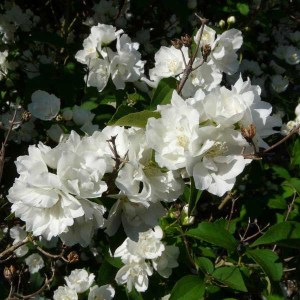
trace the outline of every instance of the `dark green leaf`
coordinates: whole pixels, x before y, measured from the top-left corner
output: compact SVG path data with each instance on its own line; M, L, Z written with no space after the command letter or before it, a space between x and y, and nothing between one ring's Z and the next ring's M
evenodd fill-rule
M214 270L214 266L212 262L208 258L204 257L199 257L201 258L196 259L196 263L201 270L202 271L206 274L212 274Z
M187 235L213 244L226 249L229 251L233 251L237 248L237 243L233 236L221 226L219 224L206 222L203 222L199 224L197 228L189 230L186 233Z
M237 3L236 6L239 11L242 15L246 15L245 16L249 14L249 8L248 4L242 3Z
M273 166L272 168L277 175L282 178L287 179L291 178L290 174L289 173L285 168L278 166Z
M146 111L137 112L128 114L116 120L113 120L115 116L114 114L113 118L109 121L108 125L125 126L129 126L143 128L146 126L148 119L152 117L156 118L160 118L160 113L158 112L147 111L145 110Z
M189 275L182 278L178 281L176 283L171 293L170 300L187 300L185 299L193 300L197 300L201 299L204 295L205 291L205 288L203 280L197 276L193 275Z
M169 104L171 100L173 92L176 88L177 82L175 78L163 78L159 83L155 91L151 102L150 109L156 109L157 105L160 105Z
M188 212L188 216L191 216L201 196L202 192L202 191L197 190L195 186L194 180L191 176L191 184L190 188L189 203Z
M293 165L298 165L299 167L300 163L300 140L298 139L297 139L294 144L292 153L292 157L291 162Z
M293 248L300 248L300 223L290 221L288 222L284 222L277 224L276 224L269 228L269 229L264 235L259 238L253 243L250 246L252 247L265 244L278 244L282 246Z
M227 285L229 287L233 289L238 290L243 292L247 292L247 289L240 271L237 267L231 266L229 267L221 267L217 269L213 272L212 276L220 282Z
M281 278L283 273L283 269L282 264L277 262L278 261L278 257L272 250L264 249L256 249L254 250L247 250L246 252L247 256L254 260L263 270L268 277L272 280L275 281L279 281Z
M117 110L116 112L108 123L109 126L113 125L117 125L116 122L123 117L129 114L136 112L136 110L132 107L130 107L126 105L120 105Z

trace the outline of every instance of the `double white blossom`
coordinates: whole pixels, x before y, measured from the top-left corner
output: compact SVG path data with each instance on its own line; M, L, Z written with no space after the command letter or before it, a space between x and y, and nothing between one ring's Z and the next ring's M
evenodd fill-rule
M139 45L138 43L132 43L127 34L122 34L124 30L116 30L116 28L110 25L100 24L92 27L90 35L84 40L83 45L84 49L77 52L75 58L81 63L87 65L88 69L88 73L85 77L88 86L98 87L97 88L100 93L106 86L110 76L117 89L125 89L125 82L134 82L139 80L143 74L145 61L142 61L140 52L138 51ZM116 39L116 53L108 46Z
M179 254L178 249L174 246L166 246L161 240L163 236L162 230L158 225L155 228L139 234L139 238L136 242L128 238L124 241L122 245L116 249L114 257L121 257L122 262L125 264L117 273L115 279L118 284L127 284L128 291L131 291L133 287L139 292L143 292L147 290L149 281L148 276L153 275L153 268L158 271L159 274L166 278L170 276L172 268L178 266L176 260Z
M58 113L60 109L60 99L58 98L54 95L41 90L38 90L33 93L31 98L32 102L28 105L28 109L32 114L35 117L42 120L47 121L52 119L55 118Z

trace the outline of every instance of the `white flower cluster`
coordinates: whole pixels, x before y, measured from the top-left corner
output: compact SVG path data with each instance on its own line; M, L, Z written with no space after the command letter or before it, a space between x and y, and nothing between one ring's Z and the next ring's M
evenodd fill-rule
M117 89L125 89L125 82L134 82L140 79L144 72L144 66L145 62L141 60L141 55L138 50L139 46L138 42L133 44L127 34L123 34L123 30L117 30L114 26L102 24L99 24L91 28L91 34L84 40L83 45L84 49L77 52L75 57L79 63L87 65L88 73L85 78L88 86L97 87L98 91L102 91L106 86L110 76L114 84ZM116 52L107 46L116 40Z
M162 277L167 278L171 275L172 269L178 266L177 259L180 250L174 246L166 246L161 240L163 236L163 231L158 225L155 228L139 234L139 238L136 242L128 238L124 241L122 245L115 250L114 257L121 257L122 262L125 264L116 274L116 282L121 285L126 283L128 291L131 291L133 287L140 292L146 291L148 287L148 276L153 275L153 267Z
M211 193L220 196L232 189L237 177L251 160L244 159L242 152L250 146L241 132L252 124L257 128L255 134L251 137L256 147L266 148L267 144L262 139L274 133L273 127L281 126L281 121L279 117L271 115L272 108L270 104L260 100L260 87L252 86L249 80L244 81L240 78L230 90L224 87L217 87L205 95L201 90L197 91L196 96L185 101L174 91L170 105L159 106L158 110L161 114L161 119L149 118L146 129L146 139L155 151L155 159L160 167L165 167L170 170L185 170L189 176L193 176L197 188L201 190L207 190Z
M54 293L53 298L54 300L69 299L75 300L79 299L77 295L83 293L90 289L89 294L87 300L93 300L98 299L109 300L113 299L114 295L115 295L115 291L111 285L106 285L99 287L97 285L91 286L94 282L95 274L90 274L84 269L74 269L69 276L65 277L66 285L58 287L58 288Z
M194 71L192 71L182 91L183 96L186 97L194 96L197 90L200 88L205 91L210 91L219 85L222 79L222 72L229 74L235 73L238 69L239 65L236 52L242 45L243 39L240 31L233 29L226 31L220 35L216 35L215 30L205 25L200 43L200 47L210 46L211 52L206 62L203 63L200 68L196 67L202 63L203 55L199 50L193 65ZM189 59L188 49L185 45L180 49L176 49L174 46L170 47L162 46L159 51L155 54L155 67L149 71L150 79L152 81L144 80L151 86L156 87L158 83L162 78L171 77L176 77L181 78L184 70ZM200 37L200 29L194 37L195 42L197 43Z
M19 28L25 32L29 32L31 28L35 26L39 22L40 18L34 15L32 11L28 8L24 13L19 6L13 3L5 2L5 13L0 15L0 35L4 43L8 43L14 41L14 35L15 31Z

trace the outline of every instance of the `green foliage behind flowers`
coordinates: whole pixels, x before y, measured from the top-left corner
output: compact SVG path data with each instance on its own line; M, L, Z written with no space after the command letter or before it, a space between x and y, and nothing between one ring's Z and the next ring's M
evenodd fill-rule
M299 132L300 118L299 89L300 44L299 17L295 1L136 1L76 1L70 0L65 2L49 1L42 5L37 1L7 1L0 5L0 132L1 140L0 163L1 196L0 201L0 295L8 299L171 299L294 299L299 298L300 198L300 151Z

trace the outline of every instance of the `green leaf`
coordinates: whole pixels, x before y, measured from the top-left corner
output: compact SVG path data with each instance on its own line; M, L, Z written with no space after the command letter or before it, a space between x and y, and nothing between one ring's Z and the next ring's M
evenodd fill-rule
M263 270L268 277L272 280L275 281L279 281L281 278L283 273L283 269L282 264L277 262L279 258L278 257L273 251L266 249L256 249L254 250L247 250L246 252L247 256L254 260Z
M197 276L193 275L189 275L184 277L183 277L178 281L176 283L171 293L170 300L187 300L185 299L193 300L197 300L201 299L204 295L205 291L205 288L203 280Z
M135 108L127 106L128 105L120 105L117 110L116 112L108 123L109 126L116 125L117 125L116 122L123 117L132 113L136 112Z
M160 114L159 112L155 112L149 111L144 110L144 111L132 113L126 115L116 120L114 120L115 114L113 117L108 123L108 125L123 126L129 126L143 128L146 126L148 119L152 117L156 118L160 118Z
M290 178L289 180L284 183L285 184L292 186L297 192L299 195L300 193L300 179L298 178Z
M208 274L212 274L214 270L214 266L210 259L209 259L205 257L201 257L196 260L196 263L203 273Z
M297 139L294 144L292 152L292 156L291 163L294 165L300 165L300 140L298 139Z
M235 250L237 246L237 242L232 235L221 226L219 224L206 222L203 222L199 224L197 228L186 231L186 235L205 241L226 249L231 252Z
M176 88L177 84L177 82L175 78L163 78L159 83L155 91L151 101L150 108L151 109L156 109L157 105L160 105L169 104L171 100L173 92Z
M194 180L191 176L191 184L190 188L189 203L188 212L188 216L192 216L191 215L197 204L201 196L202 193L203 192L196 189Z
M292 248L296 248L299 249L300 247L300 223L291 221L288 221L277 224L276 224L270 227L266 233L255 241L255 242L250 245L250 247L254 247L259 245L268 244L275 244L275 243L281 246Z
M247 289L240 271L237 267L232 266L228 267L227 266L225 267L221 267L217 269L213 272L212 276L220 282L227 285L229 287L236 290L244 292L247 292Z
M286 179L290 179L291 177L289 173L285 168L278 166L273 166L272 168L277 175L282 178Z
M245 16L249 14L249 8L248 4L242 3L237 3L236 6L239 11L242 15L246 15Z

